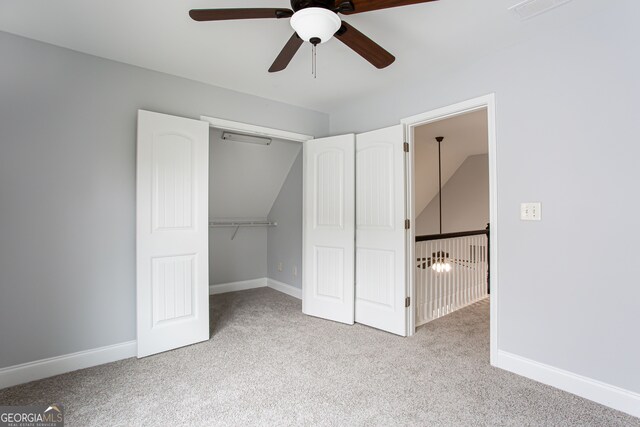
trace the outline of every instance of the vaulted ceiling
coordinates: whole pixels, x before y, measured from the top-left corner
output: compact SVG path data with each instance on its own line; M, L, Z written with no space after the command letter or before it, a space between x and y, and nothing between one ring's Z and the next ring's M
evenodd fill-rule
M551 26L557 26L581 14L593 13L607 4L601 0L573 1L533 19L522 21L507 8L522 0L445 0L342 17L396 56L396 62L382 71L376 69L340 42L334 39L317 47L317 80L311 76L311 46L305 43L286 70L271 74L266 71L293 32L287 19L272 19L214 22L193 22L187 12L193 8L258 7L290 7L287 0L110 0L1 0L0 5L0 30L16 34L98 56L320 111L330 112L349 99L414 79L430 79L529 37L542 34Z
M488 153L488 137L487 114L486 109L481 110L438 121L417 127L414 134L415 150L415 206L416 218L426 208L429 203L438 193L438 146L435 137L444 136L441 147L442 186L444 187L447 182L469 156Z

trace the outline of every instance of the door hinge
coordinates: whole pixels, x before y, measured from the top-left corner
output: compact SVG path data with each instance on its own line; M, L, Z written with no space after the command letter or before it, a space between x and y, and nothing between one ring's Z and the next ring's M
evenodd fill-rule
M409 152L409 144L408 142L404 142L403 146L404 152Z
M410 229L410 221L411 220L407 219L405 221L405 228L406 230Z
M410 307L410 297L406 297L405 300L405 307Z

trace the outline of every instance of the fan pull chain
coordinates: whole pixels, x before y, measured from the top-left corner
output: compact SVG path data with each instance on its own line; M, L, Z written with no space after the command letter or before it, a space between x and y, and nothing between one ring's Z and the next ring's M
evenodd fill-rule
M313 44L312 47L312 73L315 80L317 77L317 71L316 52L316 44Z
M314 79L317 78L316 56L316 46L321 43L321 39L317 37L312 37L309 41L312 45L312 73L314 77Z

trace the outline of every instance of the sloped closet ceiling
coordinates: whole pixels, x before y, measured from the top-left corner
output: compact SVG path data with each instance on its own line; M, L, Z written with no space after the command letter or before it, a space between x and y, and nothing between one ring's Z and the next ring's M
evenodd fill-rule
M211 129L210 136L210 187L209 214L210 218L266 218L288 174L295 159L302 147L301 143L278 140L274 140L269 146L221 140L222 131Z

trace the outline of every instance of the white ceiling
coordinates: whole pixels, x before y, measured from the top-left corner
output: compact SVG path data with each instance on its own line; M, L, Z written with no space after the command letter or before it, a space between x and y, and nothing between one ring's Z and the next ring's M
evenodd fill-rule
M424 125L416 128L414 133L415 153L415 209L417 218L429 203L438 194L438 155L436 137L443 135L444 139L441 144L442 174L442 187L452 177L468 156L488 153L488 138L487 115L486 109L485 109Z
M311 46L305 43L285 71L271 74L267 70L292 33L288 18L198 23L188 18L188 10L194 8L257 7L290 7L286 0L109 0L1 0L0 5L0 30L103 57L223 87L321 111L329 112L351 98L365 95L369 92L396 85L411 79L430 78L544 31L606 6L602 0L573 1L533 19L522 21L506 8L520 0L445 0L342 17L396 56L396 62L382 71L376 69L340 42L334 39L318 47L318 77L314 80L311 74Z
M263 219L267 217L296 158L302 147L301 143L274 139L270 146L221 140L222 131L211 128L210 135L209 212L210 219Z

